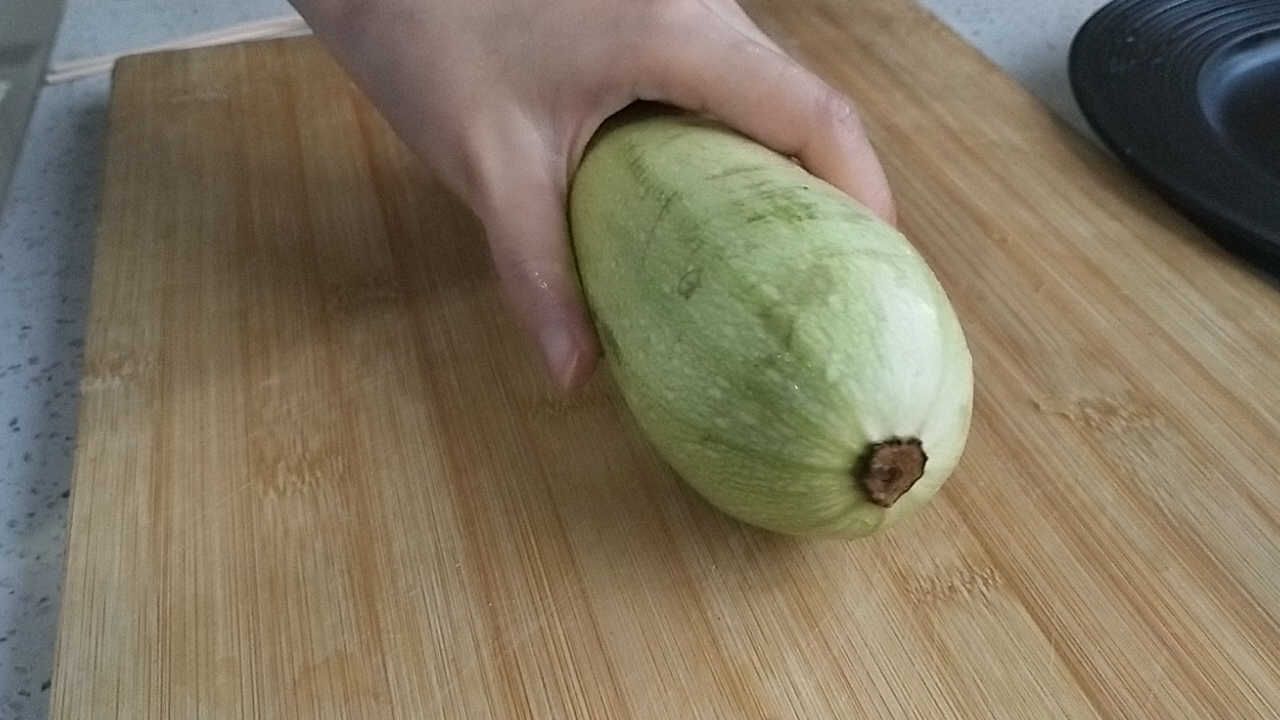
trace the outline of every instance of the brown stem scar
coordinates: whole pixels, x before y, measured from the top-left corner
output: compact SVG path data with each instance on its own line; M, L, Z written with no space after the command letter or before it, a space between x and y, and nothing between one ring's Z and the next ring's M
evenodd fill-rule
M908 491L923 475L927 459L920 440L916 438L893 438L888 440L870 445L860 458L854 470L854 478L872 503L884 508L889 508Z

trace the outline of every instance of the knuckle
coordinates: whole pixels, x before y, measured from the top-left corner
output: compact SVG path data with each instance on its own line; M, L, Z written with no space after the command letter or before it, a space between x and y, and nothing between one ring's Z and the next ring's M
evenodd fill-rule
M683 55L689 50L707 42L708 20L708 11L698 0L649 0L645 8L639 12L636 21L636 28L626 34L634 38L634 46L639 52L655 61L670 60Z
M515 249L508 250L499 246L495 251L495 261L499 274L509 282L516 283L522 287L531 284L545 283L546 265L537 258L528 254Z
M557 257L541 252L524 238L514 237L508 234L491 235L490 242L495 268L500 279L522 303L541 304L559 294L565 283L566 275Z
M651 23L651 29L662 29L671 30L687 28L691 22L702 9L700 3L689 0L649 0L646 4L647 15Z
M881 198L879 198L880 211L887 222L891 224L897 224L899 217L897 204L893 195L886 191Z
M816 112L822 124L828 127L844 131L853 131L861 133L862 129L861 119L856 108L850 100L837 90L829 87L823 87L818 94Z
M542 315L556 304L555 299L559 294L561 285L557 268L535 257L518 252L504 252L500 249L495 249L494 258L496 271L506 297L516 310L524 314Z

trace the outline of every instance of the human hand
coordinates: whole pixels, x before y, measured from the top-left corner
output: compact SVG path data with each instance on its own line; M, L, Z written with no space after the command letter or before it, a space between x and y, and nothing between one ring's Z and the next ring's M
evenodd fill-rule
M589 377L600 351L574 271L565 207L567 190L588 141L606 118L637 100L657 101L707 114L776 151L797 158L804 167L893 222L892 196L877 158L850 102L788 56L750 20L734 0L291 0L401 138L481 220L509 304L536 337L552 376L567 389Z

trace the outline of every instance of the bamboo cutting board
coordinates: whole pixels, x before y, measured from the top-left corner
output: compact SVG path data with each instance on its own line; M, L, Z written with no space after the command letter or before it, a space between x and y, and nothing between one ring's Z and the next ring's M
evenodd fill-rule
M117 74L81 404L80 435L53 701L54 718L1276 718L1280 707L1280 294L1234 263L925 12L903 0L782 0L749 5L764 27L824 76L859 99L897 192L904 226L952 294L976 356L977 390L972 441L956 475L929 511L882 537L854 543L796 541L745 528L710 509L667 471L633 426L603 370L584 393L561 397L543 380L535 355L502 307L476 221L432 182L310 38L126 59Z

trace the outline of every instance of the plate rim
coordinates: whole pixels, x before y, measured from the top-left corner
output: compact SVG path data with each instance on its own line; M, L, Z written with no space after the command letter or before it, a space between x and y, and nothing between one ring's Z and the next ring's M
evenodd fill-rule
M1125 12L1151 5L1156 16L1168 9L1203 3L1206 10L1220 10L1237 4L1244 12L1268 10L1255 0L1184 0L1160 6L1157 0L1112 0L1093 12L1074 34L1068 50L1068 78L1077 105L1089 127L1120 162L1207 233L1213 241L1265 271L1280 277L1280 227L1270 227L1256 203L1235 204L1222 200L1222 193L1210 186L1223 184L1222 169L1235 176L1236 188L1243 182L1254 192L1274 191L1280 206L1280 183L1230 147L1214 131L1195 91L1196 123L1204 128L1184 127L1173 133L1168 130L1172 123L1149 122L1147 117L1128 106L1118 108L1108 104L1096 66L1113 55L1097 56L1133 36L1124 21ZM1159 157L1145 145L1128 142L1136 132L1158 141L1171 141L1175 136L1190 137L1195 141L1195 155L1212 160L1218 166L1202 173L1188 173L1186 167ZM1148 79L1149 73L1133 71L1145 64L1136 62L1106 75L1122 87L1136 79ZM1199 57L1190 69L1193 87L1198 88L1205 65L1220 51L1220 47ZM1222 46L1230 46L1254 32L1224 34ZM1276 5L1276 27L1264 22L1256 32L1280 31L1280 4ZM1189 99L1180 92L1170 103Z

